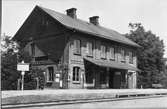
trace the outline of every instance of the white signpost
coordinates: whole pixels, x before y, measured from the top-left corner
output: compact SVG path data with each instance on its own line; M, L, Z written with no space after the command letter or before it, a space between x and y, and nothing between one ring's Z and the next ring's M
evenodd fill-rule
M22 79L22 83L21 90L24 90L24 79L25 71L29 71L29 63L24 63L24 61L22 61L22 62L17 64L17 70L20 71L21 71Z

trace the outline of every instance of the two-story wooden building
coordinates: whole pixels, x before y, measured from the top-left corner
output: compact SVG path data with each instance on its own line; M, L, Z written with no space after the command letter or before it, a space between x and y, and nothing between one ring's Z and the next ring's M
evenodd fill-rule
M120 88L136 88L137 64L137 59L135 50L140 46L138 45L119 33L113 30L106 28L102 27L99 23L99 17L97 16L90 17L88 22L78 19L76 14L76 10L77 9L73 8L66 10L67 14L66 15L55 11L38 6L37 5L13 38L22 46L24 46L24 49L29 52L32 57L32 66L40 68L44 70L46 85L45 87L50 88L101 88L111 88L115 89Z

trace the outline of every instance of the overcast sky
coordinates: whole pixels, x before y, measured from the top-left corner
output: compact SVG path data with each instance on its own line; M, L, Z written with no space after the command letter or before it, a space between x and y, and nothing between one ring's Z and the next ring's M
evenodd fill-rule
M164 40L165 48L165 57L167 57L167 0L2 0L2 33L6 33L7 35L14 36L14 35L37 4L38 5L43 6L43 7L52 9L59 12L64 13L66 9L73 7L77 8L77 17L84 20L88 21L88 18L91 16L98 15L100 18L100 25L113 29L121 33L122 34L128 33L130 29L128 26L129 22L135 23L138 22L142 23L146 30L150 30L157 35L162 39Z

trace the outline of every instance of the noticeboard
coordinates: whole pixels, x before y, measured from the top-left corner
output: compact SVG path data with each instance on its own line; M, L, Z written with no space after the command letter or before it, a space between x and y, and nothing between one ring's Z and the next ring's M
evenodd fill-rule
M18 63L17 66L17 70L20 71L29 71L29 63Z

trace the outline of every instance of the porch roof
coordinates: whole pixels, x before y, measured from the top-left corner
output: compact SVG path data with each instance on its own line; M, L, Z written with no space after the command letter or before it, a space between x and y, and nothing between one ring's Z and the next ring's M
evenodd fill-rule
M107 67L118 69L128 70L139 71L141 71L139 69L131 65L129 65L124 63L120 63L112 61L102 60L97 60L88 58L84 58L84 60L94 64L98 66Z

